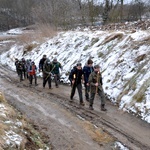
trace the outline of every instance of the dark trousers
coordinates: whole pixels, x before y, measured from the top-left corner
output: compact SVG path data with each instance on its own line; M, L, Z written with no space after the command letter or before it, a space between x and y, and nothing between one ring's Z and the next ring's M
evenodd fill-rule
M16 68L16 71L19 77L19 69Z
M103 90L102 89L98 89L98 94L100 98L101 102L101 105L105 105L105 95ZM94 102L95 94L97 93L90 93L90 106L92 107Z
M25 69L23 69L22 72L22 74L25 80L27 77L27 73Z
M60 78L60 75L59 74L55 74L54 76L55 86L58 86Z
M36 74L34 75L29 75L29 80L31 85L34 78L35 81L35 85L37 85L37 78Z
M50 87L51 89L51 76L45 76L47 77L43 77L43 86L45 89L45 86L48 80L49 89Z
M78 84L76 84L72 85L72 89L70 98L72 99L75 93L77 87L80 103L81 102L82 103L83 102L82 89L82 84L80 83Z
M88 86L85 84L84 83L85 89L85 94L86 100L89 100L89 98L90 86Z
M20 83L23 79L23 71L20 69L18 69L18 74L20 79Z

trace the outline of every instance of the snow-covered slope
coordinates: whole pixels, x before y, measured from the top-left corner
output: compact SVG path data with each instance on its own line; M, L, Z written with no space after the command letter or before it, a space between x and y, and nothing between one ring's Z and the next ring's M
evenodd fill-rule
M142 119L150 123L150 58L150 34L149 30L145 31L141 31L139 30L135 32L125 31L99 31L101 30L92 31L85 29L82 31L78 30L74 31L62 32L53 38L48 40L44 43L36 47L31 51L24 51L24 46L16 44L7 52L2 54L0 58L1 62L8 65L13 69L15 69L14 63L14 59L23 57L27 59L30 58L38 65L39 61L42 57L43 54L46 54L50 59L57 58L61 63L63 67L63 71L61 72L61 76L64 82L68 82L68 73L73 66L78 62L82 62L83 67L90 56L95 64L100 64L103 78L103 84L104 90L113 103L118 104L120 109L140 115ZM33 41L34 43L37 41Z

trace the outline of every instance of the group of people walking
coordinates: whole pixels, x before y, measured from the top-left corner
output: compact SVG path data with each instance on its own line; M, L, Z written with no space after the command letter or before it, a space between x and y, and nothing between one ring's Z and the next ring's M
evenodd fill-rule
M53 76L54 78L56 88L60 87L59 86L60 75L60 71L58 70L62 69L62 66L60 62L59 63L55 57L51 63L50 59L48 59L46 55L43 55L43 58L40 60L39 65L39 71L42 71L43 75L43 88L45 88L47 81L48 83L49 89L53 88L52 87L51 82Z
M69 79L71 83L72 88L70 98L70 103L71 101L72 103L75 92L75 91L77 87L80 102L81 103L79 104L84 106L84 104L82 90L82 83L84 83L85 91L85 95L86 101L90 102L89 103L89 109L92 110L94 109L93 106L95 96L97 93L101 101L101 109L102 111L106 111L107 110L105 107L105 95L102 86L102 77L100 71L100 67L99 65L95 65L93 68L93 62L90 58L87 62L87 63L82 70L82 65L81 63L77 63L77 65L73 67L70 74Z
M35 85L37 85L37 78L36 76L37 68L34 61L31 61L31 59L28 59L26 60L23 58L20 60L16 58L15 61L16 70L19 77L20 81L22 81L26 79L29 79L30 85L32 85L33 77L35 81Z
M83 99L82 84L84 84L85 90L85 98L88 103L89 101L89 109L92 110L94 109L93 106L95 95L98 95L101 101L101 109L102 111L106 111L105 104L105 95L102 86L102 77L100 71L100 66L98 65L93 66L93 62L90 58L82 69L82 63L77 63L70 72L69 79L71 83L71 87L70 102L73 102L76 89L78 90L79 100L79 104L83 106L85 105ZM62 69L62 66L60 62L59 63L55 57L51 63L50 59L45 55L43 55L43 56L39 62L39 72L42 72L43 76L43 87L44 89L48 81L48 85L49 89L52 89L52 76L54 79L56 88L60 87L59 86L60 75L60 71L58 70ZM34 79L35 86L37 86L37 78L36 74L37 70L37 67L34 62L30 59L26 60L23 58L20 60L16 59L15 62L16 70L18 74L20 81L24 80L25 79L29 79L29 83L31 87L33 80Z

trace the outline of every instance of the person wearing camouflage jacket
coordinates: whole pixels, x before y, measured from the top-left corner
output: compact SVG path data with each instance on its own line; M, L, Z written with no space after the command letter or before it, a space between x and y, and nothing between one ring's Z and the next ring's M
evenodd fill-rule
M102 111L106 111L105 104L105 96L102 86L102 77L100 72L100 68L99 65L95 65L94 67L94 71L90 74L89 78L88 82L89 80L90 88L90 98L89 109L93 110L93 106L95 95L96 94L98 94L101 100L101 109Z
M44 63L43 68L43 87L44 89L47 82L48 80L48 85L50 90L52 88L51 83L52 78L51 80L51 78L53 69L54 69L52 64L48 58L47 58Z

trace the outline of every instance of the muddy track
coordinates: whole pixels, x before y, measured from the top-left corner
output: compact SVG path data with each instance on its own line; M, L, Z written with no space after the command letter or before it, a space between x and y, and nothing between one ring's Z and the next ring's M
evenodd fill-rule
M150 145L147 141L150 140L150 139L146 139L148 140L144 142L143 141L145 140L139 140L142 138L137 138L137 136L129 132L120 126L118 122L114 121L116 120L112 118L105 112L97 111L98 110L91 111L85 107L80 106L77 101L70 103L68 97L65 96L65 93L64 95L60 94L57 94L53 92L43 92L43 90L42 88L38 86L36 87L32 87L32 88L28 86L27 82L25 82L19 83L17 77L12 74L17 74L9 70L5 67L0 65L0 77L7 81L8 83L19 86L20 88L24 88L29 91L38 94L41 98L41 96L48 99L51 97L51 98L53 102L58 104L64 109L70 112L81 119L89 121L97 127L104 129L102 130L106 132L107 132L113 136L116 140L121 142L127 145L128 148L132 150L148 150L150 149ZM150 126L144 123L144 124L147 129ZM109 101L108 104L108 105L112 105ZM111 106L114 107L116 106ZM10 75L11 73L11 77Z

